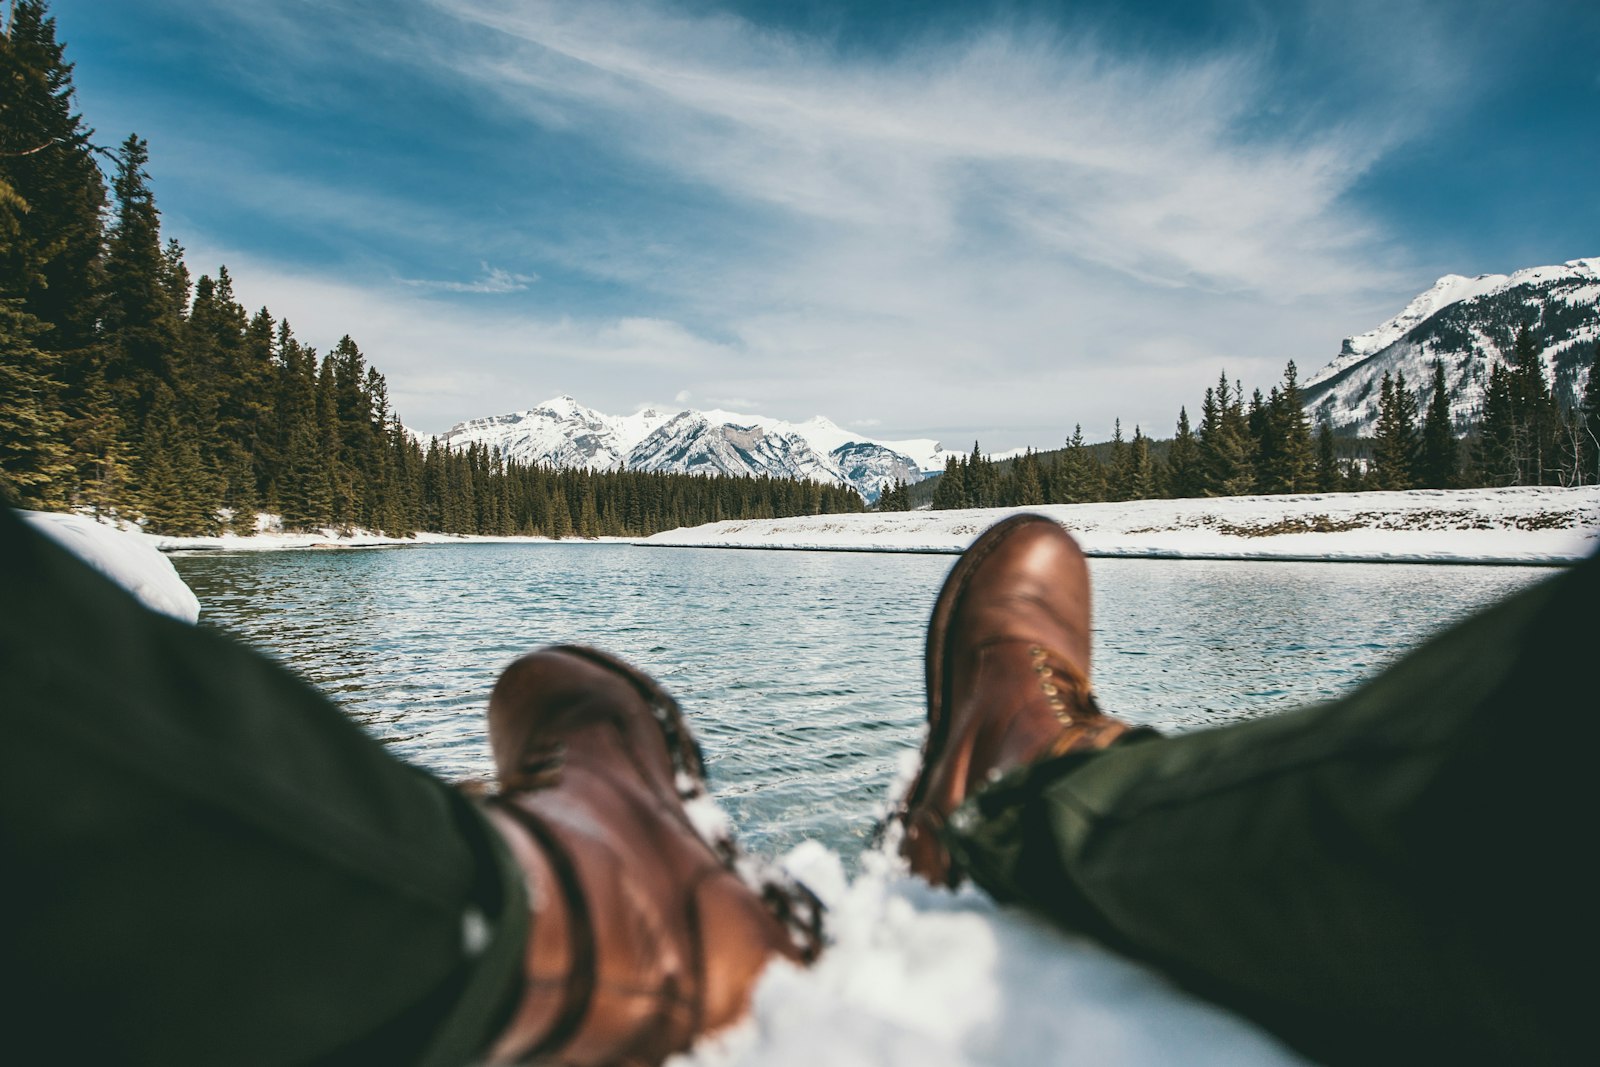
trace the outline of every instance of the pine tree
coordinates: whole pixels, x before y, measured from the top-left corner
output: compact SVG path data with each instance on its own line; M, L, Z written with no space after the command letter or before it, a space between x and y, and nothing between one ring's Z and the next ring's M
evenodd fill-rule
M1439 489L1452 487L1458 483L1458 450L1454 434L1443 366L1441 361L1434 360L1431 395L1423 426L1417 482L1422 487Z
M1072 437L1067 440L1064 451L1058 463L1054 480L1056 490L1050 501L1056 503L1080 503L1099 499L1099 487L1091 472L1093 458L1087 447L1080 424L1076 424Z
M1336 457L1332 427L1325 417L1319 423L1316 435L1315 489L1324 493L1338 491L1341 487L1341 476Z
M158 384L171 384L170 355L178 351L180 323L170 288L171 266L161 248L159 217L144 168L149 158L146 142L131 134L119 148L113 185L118 213L110 232L105 271L104 336L107 349L106 380L128 426L143 426Z
M1517 406L1512 392L1511 373L1505 366L1497 364L1491 368L1489 383L1485 391L1479 432L1474 459L1474 481L1485 486L1500 486L1516 484L1520 476L1518 443L1521 435L1517 423Z
M1294 493L1307 491L1314 486L1316 462L1309 426L1304 410L1304 399L1298 385L1296 364L1291 360L1285 368L1283 386L1270 391L1265 420L1264 442L1259 461L1263 491L1271 493Z
M1378 420L1375 431L1372 479L1374 488L1389 490L1403 490L1413 487L1417 450L1415 419L1416 403L1406 384L1403 373L1392 376L1386 371L1381 382Z
M23 507L50 509L64 506L72 468L64 440L64 420L60 403L61 384L51 373L55 359L35 344L43 325L24 310L20 299L0 299L0 412L0 498Z
M1176 431L1168 456L1168 492L1172 497L1185 498L1202 496L1204 488L1199 447L1197 439L1191 427L1186 408L1181 407Z
M986 459L980 449L979 443L975 440L971 454L967 460L964 481L966 493L964 506L970 508L983 508L996 506L1000 503L998 477L993 464Z
M1030 448L1026 450L1023 456L1014 461L1012 503L1018 506L1035 506L1045 503L1038 458Z
M1107 498L1113 501L1128 500L1133 494L1132 484L1133 478L1128 447L1123 435L1119 418L1114 420L1114 429L1110 444L1110 458L1107 482Z
M946 510L959 509L965 506L966 491L964 481L965 470L962 463L954 456L948 456L946 462L945 469L936 486L931 506L937 510Z
M1557 457L1559 453L1559 413L1545 377L1543 363L1530 325L1523 324L1514 338L1509 384L1513 407L1514 443L1520 484L1542 485L1556 481Z
M1198 434L1206 496L1234 496L1250 493L1255 485L1254 450L1237 382L1231 387L1224 371L1215 390L1208 389L1202 409L1202 419Z
M55 23L39 0L18 0L10 5L10 18L0 29L0 185L11 193L0 198L0 294L21 301L21 310L51 328L36 340L41 350L67 358L63 371L72 381L86 377L90 367L98 317L96 276L102 255L102 216L105 205L105 183L93 156L92 133L74 109L73 65L65 61L64 46L55 39Z
M1141 427L1137 423L1134 435L1129 447L1127 489L1129 499L1147 499L1155 496L1157 475L1156 469L1149 446L1149 439L1143 435Z
M218 493L214 478L202 459L199 439L194 427L181 417L179 399L165 383L158 383L154 389L144 435L147 444L139 474L140 502L151 532L179 535L207 535L216 533L220 529L214 506Z
M1594 355L1588 371L1580 405L1580 437L1582 444L1582 484L1600 484L1600 340L1593 345Z

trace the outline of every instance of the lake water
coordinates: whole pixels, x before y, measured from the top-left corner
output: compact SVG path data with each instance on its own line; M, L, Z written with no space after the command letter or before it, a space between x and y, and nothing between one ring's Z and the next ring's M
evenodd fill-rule
M805 838L816 838L853 861L887 806L890 782L920 744L923 726L922 651L927 614L953 556L657 549L610 544L563 543L522 545L467 544L356 551L196 554L173 559L203 605L202 623L226 630L279 659L327 692L395 754L449 779L488 776L491 767L481 715L498 670L513 657L546 643L585 642L621 654L656 675L682 702L708 757L712 785L751 851L774 855ZM1095 560L1096 686L1105 709L1138 723L1174 731L1221 723L1342 694L1432 630L1552 572L1533 568L1123 560Z

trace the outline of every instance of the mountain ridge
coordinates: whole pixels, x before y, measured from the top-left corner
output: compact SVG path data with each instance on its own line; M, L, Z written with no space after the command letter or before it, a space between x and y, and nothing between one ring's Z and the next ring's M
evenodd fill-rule
M1369 436L1375 423L1382 374L1405 373L1409 389L1420 396L1429 386L1435 359L1444 366L1452 417L1459 431L1477 423L1491 369L1507 360L1517 328L1528 325L1553 391L1565 403L1572 404L1581 388L1590 344L1600 338L1600 257L1585 257L1554 265L1525 268L1506 275L1445 275L1411 301L1397 315L1369 331L1346 338L1338 355L1302 384L1307 414L1315 420L1325 418L1338 430Z
M460 422L437 437L444 446L457 450L475 444L499 449L505 458L521 462L602 470L619 469L808 478L852 486L868 501L875 500L884 482L912 484L943 468L948 452L934 439L879 440L848 431L819 414L801 423L716 409L667 411L650 406L627 416L609 415L584 405L568 394L562 394L526 410Z

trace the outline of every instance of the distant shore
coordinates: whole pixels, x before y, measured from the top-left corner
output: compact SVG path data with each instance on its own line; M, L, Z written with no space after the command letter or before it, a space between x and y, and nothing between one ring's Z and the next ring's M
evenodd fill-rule
M1528 487L1138 501L973 510L813 516L772 520L728 521L661 533L635 543L650 547L879 552L959 553L986 527L1008 514L1031 510L1048 516L1072 531L1090 557L1119 558L1563 566L1578 562L1600 547L1600 486L1576 488Z
M732 520L662 532L647 538L584 538L504 537L423 532L402 539L364 531L321 530L290 533L270 529L251 535L173 537L127 531L162 553L361 549L460 544L629 544L643 547L958 554L991 523L1022 510L1043 513L1072 531L1090 557L1166 559L1567 566L1600 548L1600 485L1578 488L1528 487L1135 501L1008 508L820 515L768 520Z

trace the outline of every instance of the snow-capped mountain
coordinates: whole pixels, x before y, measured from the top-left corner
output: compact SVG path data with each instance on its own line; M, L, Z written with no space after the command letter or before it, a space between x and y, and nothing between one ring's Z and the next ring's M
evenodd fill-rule
M947 454L935 440L878 441L847 431L821 416L799 423L718 410L667 412L648 408L629 416L605 415L563 394L530 410L460 423L439 437L444 446L457 449L476 444L499 448L504 457L521 462L604 470L620 468L652 471L762 475L816 479L853 486L869 501L876 498L884 482L916 482L931 472L942 471Z
M1370 435L1375 423L1382 374L1402 373L1424 406L1436 359L1443 364L1453 417L1459 427L1477 422L1491 368L1509 357L1514 336L1521 323L1528 322L1555 394L1571 404L1594 353L1590 345L1600 336L1600 258L1585 258L1554 266L1528 268L1509 275L1445 276L1409 303L1399 314L1371 331L1346 339L1338 356L1303 384L1307 412L1314 421L1326 417L1335 427Z

